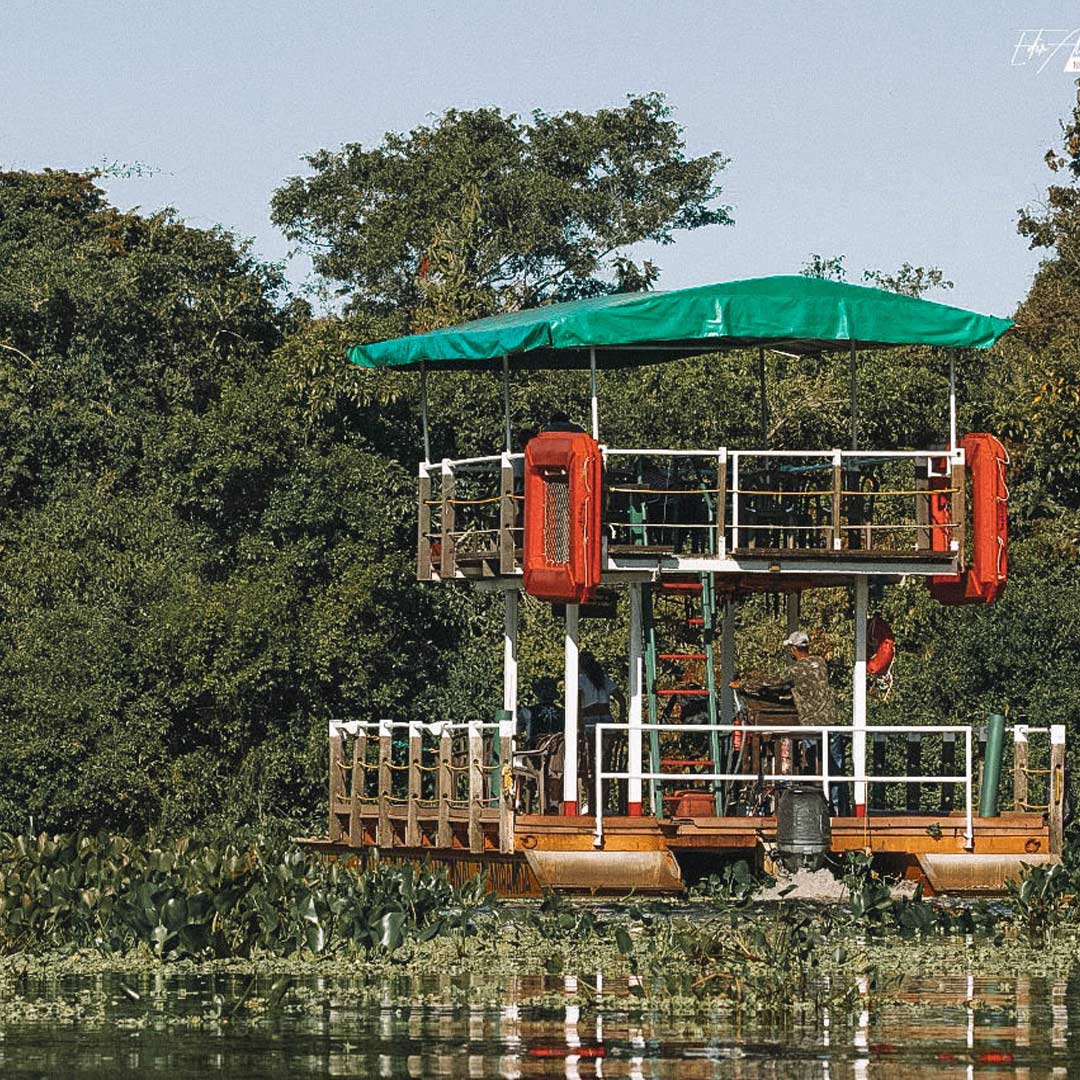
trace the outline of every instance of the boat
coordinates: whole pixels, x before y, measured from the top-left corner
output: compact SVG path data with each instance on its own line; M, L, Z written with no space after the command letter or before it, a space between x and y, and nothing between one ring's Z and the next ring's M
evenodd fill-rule
M888 679L892 652L903 647L870 609L870 596L905 578L921 578L941 604L995 603L1007 581L1007 452L993 434L957 432L955 355L993 347L1010 321L866 286L798 276L775 276L670 291L615 294L518 311L398 339L353 346L347 358L359 366L419 372L423 398L417 510L417 578L433 587L454 583L502 594L502 702L487 721L354 716L329 722L329 833L309 843L337 858L443 861L457 880L482 871L504 895L535 895L548 890L612 894L681 892L690 874L739 856L769 867L778 855L777 799L792 784L818 789L826 806L839 790L851 795L848 812L825 814L824 853L869 852L882 870L918 879L928 892L994 893L1030 865L1061 859L1065 727L1005 724L868 725L868 695ZM735 350L756 350L761 375L762 445L666 447L659 432L643 432L638 447L604 443L597 373L697 356L723 365ZM850 719L827 727L802 726L788 703L749 701L739 688L734 662L739 606L758 593L776 594L789 634L798 633L803 594L821 588L845 589L854 615ZM937 445L896 449L859 446L858 424L857 355L900 346L924 346L925 363L949 368L948 426ZM851 444L827 449L772 448L766 444L765 359L769 351L799 358L839 352L850 364ZM453 370L486 370L502 380L506 443L483 457L431 460L427 380ZM526 738L518 687L518 624L522 594L552 605L563 623L562 730L542 749ZM626 592L626 716L590 723L579 715L580 619L613 616L619 592ZM510 413L514 372L547 368L588 371L592 400L588 428L562 421L515 447ZM851 740L841 771L830 767L830 739Z

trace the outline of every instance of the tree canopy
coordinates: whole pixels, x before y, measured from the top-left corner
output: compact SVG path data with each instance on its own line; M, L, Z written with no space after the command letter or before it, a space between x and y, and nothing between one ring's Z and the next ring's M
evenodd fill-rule
M272 197L272 219L312 257L316 271L348 297L350 306L394 313L402 329L421 329L497 311L612 290L633 290L653 284L659 271L651 261L635 261L631 248L642 240L671 244L677 231L732 222L728 208L720 205L716 178L726 163L719 151L688 158L683 135L662 95L632 96L624 107L549 115L536 110L528 122L494 108L448 112L407 134L389 133L377 147L350 144L337 151L320 150L306 158L313 175L289 179Z

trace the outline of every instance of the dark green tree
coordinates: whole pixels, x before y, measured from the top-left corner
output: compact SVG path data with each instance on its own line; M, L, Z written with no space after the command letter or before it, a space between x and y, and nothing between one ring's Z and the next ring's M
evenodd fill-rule
M719 152L688 158L682 133L662 95L632 96L624 107L549 115L536 110L528 122L494 108L449 112L407 134L389 133L377 147L349 144L338 151L321 150L306 158L313 175L289 179L273 196L272 218L312 259L317 273L349 298L350 307L392 313L402 328L427 327L434 316L442 322L614 289L629 290L650 287L660 272L651 262L635 260L632 248L641 241L671 244L677 231L731 222L728 208L718 205L717 175L726 163Z
M440 681L464 616L442 593L411 584L409 549L414 531L411 472L398 463L410 417L379 386L344 378L343 337L379 331L367 322L312 321L301 304L280 305L280 279L225 232L191 229L174 214L122 213L109 206L90 174L0 174L0 740L6 765L0 776L0 827L133 827L304 815L317 807L325 785L325 724L334 715L422 714L428 685Z

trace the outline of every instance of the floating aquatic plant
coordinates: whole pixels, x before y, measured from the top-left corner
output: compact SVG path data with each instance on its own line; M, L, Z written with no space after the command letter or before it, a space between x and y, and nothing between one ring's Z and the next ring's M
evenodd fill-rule
M144 946L160 959L248 956L258 952L287 955L305 949L318 955L333 947L392 952L408 939L425 940L444 933L472 934L477 915L490 905L482 878L455 889L443 868L384 865L376 862L361 870L327 862L296 847L194 843L188 838L161 845L152 839L138 843L119 836L74 834L60 837L0 835L0 949L7 952L92 948L109 954Z

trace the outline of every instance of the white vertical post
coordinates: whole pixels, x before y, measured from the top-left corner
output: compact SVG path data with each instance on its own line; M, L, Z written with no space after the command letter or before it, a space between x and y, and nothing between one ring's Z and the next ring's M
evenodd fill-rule
M567 603L565 611L565 667L563 800L562 813L567 816L575 816L578 811L578 716L579 692L579 646L578 639L579 605Z
M855 581L855 655L853 671L853 769L856 776L866 776L867 665L868 576L860 574ZM866 782L856 782L854 786L855 815L862 818L866 812Z
M595 440L599 440L598 419L597 371L596 364L595 347L590 347L590 382L591 404L591 418L592 436Z
M732 499L731 532L732 537L731 548L734 553L739 547L739 460L740 456L738 452L734 452L729 455L731 466L731 485Z
M823 792L826 805L831 808L831 787L829 775L830 771L830 748L829 744L830 734L824 727L821 731L821 770Z
M518 693L518 632L519 594L516 587L504 591L504 666L503 709L510 714L509 730L501 730L500 735L512 736L516 730Z
M955 451L957 444L956 386L955 375L955 358L951 349L949 355L949 425L950 429L949 444L950 451Z
M641 777L643 756L642 733L643 711L643 681L642 584L635 582L629 585L630 617L628 654L629 660L628 699L628 743L627 770L629 775L627 791L627 816L638 817L642 815L642 782ZM599 773L599 762L595 770Z
M502 355L502 363L503 398L504 410L505 432L505 448L507 452L512 452L512 444L509 380L509 361L507 353Z
M734 691L730 684L735 674L735 603L728 598L723 605L721 639L721 691L720 700L722 725L730 725L734 723L735 713L735 704Z

